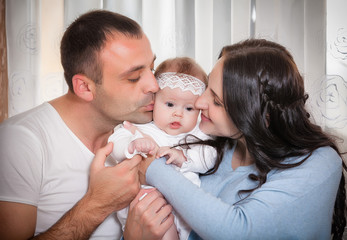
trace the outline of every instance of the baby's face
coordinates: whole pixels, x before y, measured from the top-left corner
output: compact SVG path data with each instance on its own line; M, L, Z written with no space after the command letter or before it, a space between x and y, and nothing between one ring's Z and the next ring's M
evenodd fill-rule
M153 113L153 120L156 125L162 130L171 135L177 135L183 133L187 133L192 130L193 130L196 125L199 113L199 110L196 109L194 105L199 95L195 95L190 91L183 91L179 88L172 89L168 87L165 87L157 92L155 96L155 101Z

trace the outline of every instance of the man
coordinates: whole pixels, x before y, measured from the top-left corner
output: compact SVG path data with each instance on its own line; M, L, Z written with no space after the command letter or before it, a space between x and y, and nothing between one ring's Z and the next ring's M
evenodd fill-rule
M85 239L89 238L116 239L121 237L122 233L114 212L130 204L139 191L140 187L138 169L141 158L136 156L113 167L105 167L105 158L112 150L112 144L106 144L108 138L116 125L126 120L139 123L152 121L153 95L159 88L152 72L155 58L148 39L138 24L127 17L111 12L98 10L84 14L71 24L64 34L61 44L61 57L65 77L69 90L66 95L11 118L0 125L0 223L0 239L27 239L32 237L46 239ZM152 226L158 238L172 223L171 208L157 191L152 191L140 203L153 213L153 219L157 214L159 208L162 215L158 225ZM128 239L152 237L151 227L138 225L139 213L132 207L124 235ZM169 215L169 221L161 221ZM139 196L133 201L137 204ZM136 235L132 232L136 228Z

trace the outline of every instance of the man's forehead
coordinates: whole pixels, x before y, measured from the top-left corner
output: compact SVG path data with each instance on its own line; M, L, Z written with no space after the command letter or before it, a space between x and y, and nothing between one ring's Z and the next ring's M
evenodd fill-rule
M123 66L120 75L126 75L130 73L135 72L142 69L152 65L156 58L151 49L148 39L144 38L138 39L132 38L128 38L125 36L118 38L109 38L106 42L104 47L100 53L101 59L103 63L109 65L109 64L114 65Z
M151 62L147 65L146 64L140 65L129 66L129 68L124 71L120 74L120 77L123 77L132 73L143 69L148 67L148 65L153 65L156 58L155 54Z

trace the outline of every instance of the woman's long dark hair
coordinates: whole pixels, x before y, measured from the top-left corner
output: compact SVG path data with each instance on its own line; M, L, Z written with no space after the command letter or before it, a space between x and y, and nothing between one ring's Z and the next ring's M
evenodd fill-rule
M259 183L254 189L240 191L249 193L260 187L266 182L267 174L274 169L285 169L295 167L303 163L316 149L326 146L330 146L340 154L332 138L323 132L321 128L310 121L310 116L305 107L305 103L308 97L304 90L304 82L290 53L282 46L266 40L248 40L235 46L229 46L230 53L224 52L223 78L223 99L225 108L230 118L243 135L250 153L254 158L259 175L249 174L251 179ZM334 208L332 231L332 239L341 239L346 224L345 215L345 181L343 173L342 175ZM211 145L218 146L217 151L218 155L215 167L208 172L209 175L217 171L223 156L223 144L231 144L230 140L220 137ZM305 156L302 161L288 164L283 162L286 158ZM342 167L346 169L344 162Z

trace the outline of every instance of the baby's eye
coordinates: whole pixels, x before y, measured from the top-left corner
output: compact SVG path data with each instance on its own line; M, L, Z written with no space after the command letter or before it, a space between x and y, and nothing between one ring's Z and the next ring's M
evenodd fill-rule
M175 105L171 102L167 102L166 105L169 107L173 107Z
M189 111L193 111L195 109L192 107L187 107L186 110Z

